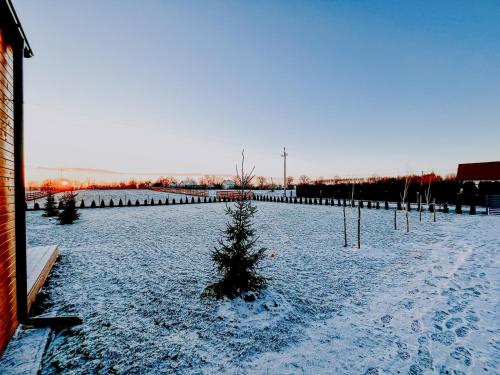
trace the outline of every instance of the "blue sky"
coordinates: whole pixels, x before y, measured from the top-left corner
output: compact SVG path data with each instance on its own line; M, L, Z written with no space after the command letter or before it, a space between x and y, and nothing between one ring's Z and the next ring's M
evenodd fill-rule
M231 173L243 147L250 163L255 164L257 175L281 176L281 148L287 145L289 173L295 176L352 176L391 175L423 171L453 172L459 162L500 160L500 1L252 1L59 1L13 0L36 56L25 62L26 157L29 177L37 179L53 172L38 167L106 169L128 173L173 174Z

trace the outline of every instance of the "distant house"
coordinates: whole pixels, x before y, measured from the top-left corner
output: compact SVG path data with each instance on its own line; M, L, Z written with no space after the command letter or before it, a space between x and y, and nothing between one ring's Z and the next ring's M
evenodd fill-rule
M181 187L192 188L197 186L197 183L193 180L184 180L178 185Z
M222 184L222 189L233 189L235 185L234 182L235 181L229 180L224 180Z

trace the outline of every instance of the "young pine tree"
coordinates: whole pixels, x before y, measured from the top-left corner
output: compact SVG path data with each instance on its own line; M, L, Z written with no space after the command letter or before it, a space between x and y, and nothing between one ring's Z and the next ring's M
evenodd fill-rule
M253 170L247 175L244 170L244 152L242 152L241 170L236 169L239 182L239 198L233 207L226 205L226 214L231 218L224 231L224 238L219 239L219 245L215 247L211 255L218 272L222 277L220 281L207 287L204 294L221 298L226 297L233 298L250 291L258 292L267 285L267 278L258 274L258 266L265 256L266 248L256 248L258 239L253 228L253 218L257 209L244 191L253 178Z
M46 199L44 207L44 212L43 216L48 217L53 217L58 215L58 210L56 206L54 194L53 193L49 193L46 198Z
M59 212L58 217L59 223L63 225L66 224L71 224L78 219L80 215L76 207L76 194L72 192L68 192L63 195L62 201L63 203L63 209Z

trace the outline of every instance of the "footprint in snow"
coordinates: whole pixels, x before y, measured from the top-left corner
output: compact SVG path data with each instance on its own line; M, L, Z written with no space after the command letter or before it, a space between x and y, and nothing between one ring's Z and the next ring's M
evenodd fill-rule
M450 319L445 323L446 327L446 328L450 329L452 328L463 321L462 319L458 317L455 317Z
M391 322L392 318L392 316L387 314L380 318L383 324L389 324Z
M444 345L449 346L455 342L455 336L453 332L449 331L444 331L446 332L436 332L431 334L431 339Z
M458 337L463 337L467 336L467 335L469 331L469 327L465 326L463 326L456 329L455 332Z
M440 310L442 311L434 311L433 317L432 319L436 322L440 322L440 323L444 321L449 314L447 312Z
M441 365L437 367L438 372L439 370L439 375L466 375L465 373L459 370L451 369L447 368L445 365Z
M420 320L413 320L411 324L411 330L414 332L419 332L421 329L421 325L419 321Z
M472 361L472 355L469 350L463 347L456 347L454 351L450 354L451 357L464 363L464 365L469 366L471 365Z
M433 367L433 359L428 348L424 346L420 346L418 350L417 357L417 365L421 368L425 368L432 369Z

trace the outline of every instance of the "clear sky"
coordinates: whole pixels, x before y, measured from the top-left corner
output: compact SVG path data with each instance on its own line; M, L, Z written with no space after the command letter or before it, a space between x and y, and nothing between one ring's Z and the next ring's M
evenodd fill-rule
M170 174L232 173L242 147L259 175L282 176L281 147L288 147L288 172L295 176L350 176L391 175L423 171L453 172L459 162L500 160L500 1L372 1L88 1L13 0L36 56L25 62L25 144L29 178L40 178L55 172L43 168L88 168L133 173Z

